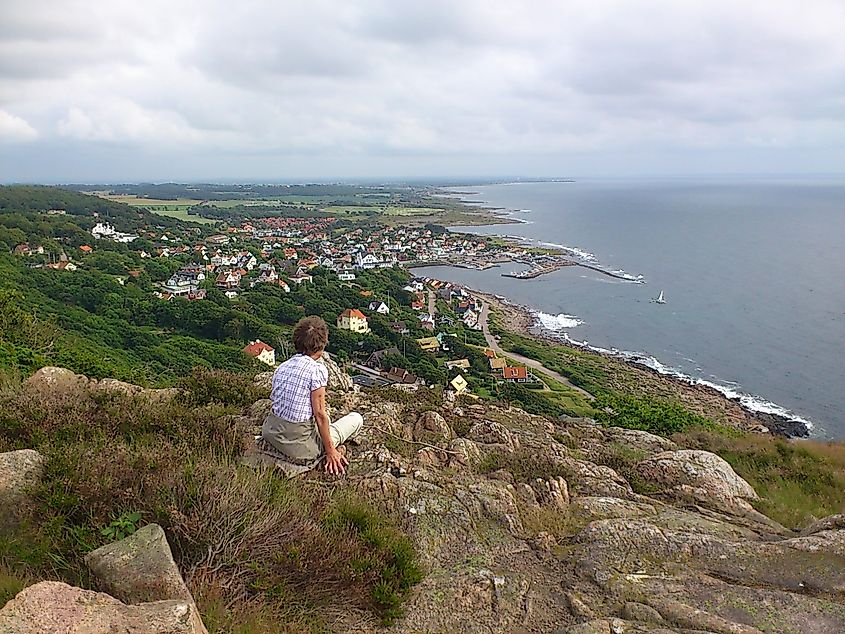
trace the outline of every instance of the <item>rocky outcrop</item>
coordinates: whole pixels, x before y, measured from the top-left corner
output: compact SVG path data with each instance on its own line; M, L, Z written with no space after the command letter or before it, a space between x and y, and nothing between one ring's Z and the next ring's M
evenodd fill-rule
M353 382L351 376L344 372L330 356L329 354L324 352L323 356L317 361L326 367L328 371L328 389L334 391L351 391L353 388Z
M76 588L63 583L45 581L26 588L0 610L0 631L4 634L114 634L118 632L122 634L204 634L206 630L197 628L199 617L192 602L176 600L159 601L134 605L128 605L106 594Z
M453 438L454 434L451 428L446 422L442 415L435 411L427 411L419 416L414 426L413 432L413 436L416 440L434 443L447 443Z
M746 481L742 479L724 459L710 452L698 450L661 451L636 465L636 470L642 478L662 488L663 495L683 500L691 500L717 510L737 515L743 515L753 510L748 501L758 499L756 492Z
M179 600L191 605L193 615L197 614L193 599L176 565L164 532L158 524L149 524L124 539L104 546L86 555L85 562L101 589L116 598L130 604L135 604L166 600ZM199 632L205 631L199 618L195 616L194 631Z
M27 511L29 489L38 483L43 472L45 461L44 457L35 450L25 449L0 454L0 530L14 526Z
M159 389L147 388L110 378L105 378L99 381L60 367L42 367L24 381L25 387L35 390L53 390L66 391L76 389L95 389L106 392L129 395L139 395L154 401L166 401L176 397L180 391L176 388L163 388Z

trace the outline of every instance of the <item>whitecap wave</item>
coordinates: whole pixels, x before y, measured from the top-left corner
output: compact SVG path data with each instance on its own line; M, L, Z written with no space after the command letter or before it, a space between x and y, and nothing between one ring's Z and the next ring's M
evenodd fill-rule
M581 319L573 315L562 313L555 315L542 312L535 312L534 315L538 323L547 330L554 332L558 332L567 329L574 328L584 323Z
M608 349L590 345L587 341L579 341L569 337L567 333L559 333L561 338L571 344L594 352L610 355L651 369L658 373L678 379L693 385L702 385L714 389L730 400L736 401L745 409L752 412L773 415L787 420L801 422L809 431L815 427L813 423L788 409L764 398L756 395L749 394L740 390L736 382L725 382L711 381L691 376L677 368L666 365L653 356L621 350L614 348Z

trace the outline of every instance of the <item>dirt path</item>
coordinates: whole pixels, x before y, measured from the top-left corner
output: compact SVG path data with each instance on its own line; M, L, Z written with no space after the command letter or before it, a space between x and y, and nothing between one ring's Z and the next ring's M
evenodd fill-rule
M482 309L479 319L485 339L489 348L493 350L497 355L509 357L526 366L534 369L546 374L555 380L578 392L587 398L592 400L594 398L592 394L570 382L566 377L548 368L538 361L513 352L504 351L499 345L495 338L489 331L488 323L489 305L487 302L483 302Z
M428 289L428 312L432 319L434 319L436 312L436 299L434 291Z

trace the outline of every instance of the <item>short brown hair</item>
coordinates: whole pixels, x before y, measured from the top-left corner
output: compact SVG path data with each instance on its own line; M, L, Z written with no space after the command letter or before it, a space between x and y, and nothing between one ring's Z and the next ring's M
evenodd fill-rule
M328 329L325 321L318 316L309 316L299 320L293 331L293 341L296 351L301 354L310 355L324 350L328 342Z

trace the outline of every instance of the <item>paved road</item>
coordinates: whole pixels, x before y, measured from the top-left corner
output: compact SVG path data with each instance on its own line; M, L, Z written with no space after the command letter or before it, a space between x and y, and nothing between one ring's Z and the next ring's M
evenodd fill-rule
M489 348L496 352L497 355L509 357L526 366L539 371L580 393L588 399L595 398L589 392L573 384L564 376L546 367L540 362L516 353L505 351L501 348L493 335L489 332L488 321L489 306L487 302L482 303L482 310L479 319L483 333Z

